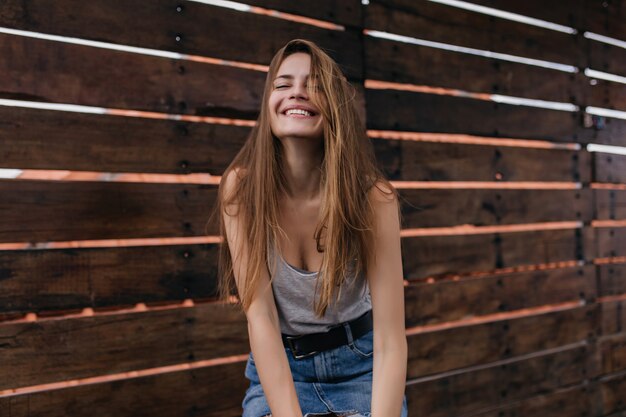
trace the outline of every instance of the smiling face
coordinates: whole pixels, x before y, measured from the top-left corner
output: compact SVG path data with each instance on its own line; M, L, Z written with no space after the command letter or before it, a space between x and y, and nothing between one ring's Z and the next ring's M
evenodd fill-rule
M319 109L311 100L311 91L306 88L310 71L311 58L309 54L299 52L288 56L281 64L272 83L272 89L268 101L270 113L270 122L272 133L280 139L287 137L310 138L321 138L323 134L323 119Z

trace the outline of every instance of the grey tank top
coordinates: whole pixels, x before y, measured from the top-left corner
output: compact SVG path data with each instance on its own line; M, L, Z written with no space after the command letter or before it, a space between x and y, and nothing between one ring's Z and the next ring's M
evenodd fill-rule
M361 273L356 279L354 275L348 277L341 290L340 298L335 302L331 302L322 318L316 317L314 310L314 297L316 282L319 273L302 270L287 263L278 252L270 244L269 249L268 260L273 257L276 262L276 271L272 272L272 263L268 262L269 271L273 274L272 287L280 323L281 332L288 335L297 335L324 332L334 325L354 319L371 309L371 298L365 274Z

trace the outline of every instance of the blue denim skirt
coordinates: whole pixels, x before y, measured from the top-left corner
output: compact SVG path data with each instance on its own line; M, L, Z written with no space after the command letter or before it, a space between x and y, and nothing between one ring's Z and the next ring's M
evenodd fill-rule
M332 412L341 416L360 417L371 417L371 408L373 365L373 330L347 344L296 360L289 348L285 349L299 401L304 417L312 417ZM242 403L243 417L260 417L269 415L271 411L262 389L252 353L250 352L245 371L245 376L250 382ZM401 417L407 417L408 413L406 395L403 400Z

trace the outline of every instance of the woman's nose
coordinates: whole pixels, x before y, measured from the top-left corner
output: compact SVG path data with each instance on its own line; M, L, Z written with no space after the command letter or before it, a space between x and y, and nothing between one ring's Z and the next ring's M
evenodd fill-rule
M308 94L306 86L302 85L294 85L292 92L291 97L296 98L294 97L308 99Z

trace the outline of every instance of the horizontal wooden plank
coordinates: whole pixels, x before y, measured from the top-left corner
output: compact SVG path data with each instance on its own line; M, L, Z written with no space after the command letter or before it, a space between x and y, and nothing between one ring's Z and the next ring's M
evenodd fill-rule
M407 378L411 379L488 363L521 355L566 345L594 337L598 331L599 317L599 309L597 304L568 310L479 324L421 333L409 338Z
M470 224L479 226L558 221L590 221L592 216L591 189L575 190L509 190L475 189L464 190L452 189L408 189L401 192L405 228L452 226Z
M513 2L505 0L474 0L473 3L479 5L497 9L502 11L514 13L529 17L576 28L582 27L587 19L583 12L591 13L595 8L589 7L592 2L585 0L571 0L567 2L555 2L549 7L545 7L545 3L540 0L531 0L523 2ZM600 11L600 5L598 4L597 10Z
M586 90L584 94L585 98L585 104L591 106L626 111L626 106L623 101L626 100L626 84L612 81L597 79L594 77L586 77L587 80L585 84ZM591 69L609 72L608 67L603 70L599 69L605 66L603 63L596 63L597 66L592 66ZM626 70L618 72L612 72L615 74L625 76ZM602 48L604 44L595 44L595 48ZM614 120L618 122L621 120L608 118L607 120ZM622 53L623 58L626 59L626 53Z
M600 220L613 220L626 219L626 190L604 189L594 189L593 192L594 196L593 197L595 205L596 218Z
M102 239L175 236L199 236L206 232L216 233L215 225L206 231L204 227L214 203L217 186L205 184L171 184L147 183L22 180L0 180L0 189L4 197L1 205L11 213L0 220L0 242L88 239ZM442 226L468 223L479 224L503 224L540 221L583 220L590 217L585 190L559 191L495 190L420 190L402 192L408 195L406 227ZM506 164L495 163L493 173L504 171L505 179L509 179L510 169L506 170ZM570 159L568 168L573 171L573 180L578 178L577 160ZM426 148L437 149L442 147L423 144L404 148L413 151ZM381 166L393 166L395 162L385 158L390 154L381 154ZM570 201L567 211L555 206L557 197L561 204L564 200ZM525 161L520 161L520 171L533 162L529 154ZM59 153L76 159L80 156L73 150ZM413 152L402 152L397 157L410 158ZM440 180L453 178L413 178L417 180ZM566 160L577 155L567 153L560 156ZM448 151L451 157L460 157L452 154L458 147L451 147ZM233 149L228 145L223 154L228 156ZM14 224L29 225L16 230ZM439 164L446 160L439 157L435 162ZM478 161L467 161L469 168ZM144 164L150 163L145 157L141 157ZM558 161L552 161L551 166L558 166ZM468 211L468 203L475 208ZM444 204L447 210L438 210ZM460 169L458 165L447 169ZM456 210L448 209L458 205Z
M488 407L488 411L476 413L472 413L471 417L507 417L530 416L553 417L580 417L582 413L588 413L585 415L592 415L594 407L590 393L591 389L585 381L572 387L560 388L548 393L542 393L520 401L512 401L506 405L502 405L496 408ZM470 417L469 414L461 417Z
M405 287L405 314L407 326L427 325L516 310L578 300L592 302L597 298L595 267L591 264L586 266L518 272L480 277L468 277L458 280L445 280L432 283L412 283Z
M539 139L570 142L575 141L574 135L578 129L579 114L572 112L524 106L520 106L462 97L419 93L395 90L366 89L367 127L372 129L448 133L463 133L482 136Z
M246 0L246 4L254 5L289 13L300 15L351 26L361 26L362 9L360 0L324 0L313 3L288 1L284 0Z
M45 1L37 0L26 5L18 0L3 1L0 11L0 26L46 33L184 53L267 65L276 51L293 38L304 38L319 43L339 62L351 77L360 78L362 73L361 50L358 31L336 31L260 14L242 12L195 2L181 2L177 0L156 0L147 5L138 0L98 0L89 4L76 0L62 0L52 5ZM114 61L120 69L133 68L118 59ZM202 91L206 94L206 84Z
M0 339L4 341L5 372L0 376L0 389L8 389L73 379L124 372L229 356L249 352L249 346L245 316L237 306L205 302L194 307L130 313L112 313L94 316L21 323L8 323L0 326ZM408 336L409 350L408 376L415 377L475 365L576 342L591 336L597 330L597 304L569 310L421 333ZM464 346L463 352L458 351L459 344ZM39 354L45 348L46 355Z
M1 34L0 39L0 54L13 57L0 63L0 89L2 98L61 103L174 113L200 114L230 116L255 119L260 105L266 74L258 71L197 62L176 60L104 49Z
M608 44L604 42L600 42L593 40L589 40L589 49L588 54L589 58L589 68L621 76L626 76L626 50L618 46ZM610 104L611 104L622 110L626 110L623 102L614 101L614 97L624 97L624 87L617 83L612 82L607 84L616 89L616 94L609 91L605 92ZM616 39L623 41L626 37ZM623 26L623 22L620 24ZM626 33L626 30L622 29Z
M546 68L456 52L447 50L398 42L366 36L364 40L365 58L365 79L371 79L457 89L474 93L495 94L503 94L513 96L579 104L584 100L583 93L589 78L581 73L573 74Z
M575 28L581 34L588 31L620 39L626 38L626 29L623 24L626 17L626 7L619 1L572 0L565 2L552 2L548 8L539 0L535 0L520 2L513 2L506 0L476 0L472 3L520 14Z
M626 331L606 335L599 338L598 343L602 358L602 374L609 374L626 370ZM605 317L604 313L615 313L615 309L610 307L619 306L619 304L614 304L613 306L607 305L608 308L602 309L603 319L605 320L610 318ZM617 317L613 317L613 323Z
M466 10L423 0L381 0L371 3L365 10L365 28L371 29L433 41L531 58L584 67L585 59L582 46L584 40L571 35L504 19L500 19ZM495 32L499 36L492 36Z
M598 294L601 296L605 296L626 294L626 264L605 264L605 265L597 265L599 282L598 283Z
M492 366L453 374L438 378L429 377L408 382L406 393L411 415L435 417L444 417L475 413L499 405L521 400L571 384L578 384L585 379L589 350L586 345L557 352L539 355L504 364L497 363Z
M220 175L232 160L250 132L249 127L130 117L122 117L0 106L0 153L3 157L2 168L33 169L53 169L115 172L169 173L173 174L202 173Z
M2 204L11 214L0 220L0 242L133 238L148 237L201 236L206 232L216 234L216 223L211 223L209 230L204 228L215 202L217 186L205 184L190 184L107 182L17 180L0 180L0 190L4 197ZM584 190L563 191L475 190L403 190L402 195L407 201L403 204L405 217L403 228L449 226L464 224L486 225L549 221L580 221L590 218L589 200L584 198ZM559 211L563 201L569 201L568 209ZM14 224L29 225L15 231Z
M161 417L184 416L207 417L231 417L242 416L241 402L249 383L244 377L245 361L133 378L101 383L81 385L55 390L43 391L9 397L0 398L0 412L10 417L109 417L113 415L126 416L146 416Z
M175 302L190 298L197 300L215 298L217 286L217 245L184 245L59 249L10 251L0 251L0 312L6 319L19 313L34 312L44 316L50 311L54 314L68 310L80 310L85 307L90 307L97 311L112 307L132 306L140 302L150 305L166 301Z
M0 193L4 197L1 206L8 209L8 213L0 223L0 242L135 238L146 237L202 236L217 194L217 186L206 184L147 183L115 182L9 180L0 180ZM209 232L215 232L215 223ZM17 231L15 224L22 225Z
M137 303L156 304L166 301L181 301L187 298L198 299L210 299L216 296L217 245L177 245L173 246L161 246L23 251L0 251L0 261L4 265L0 298L0 310L7 318L11 313L35 312L46 316L46 311L79 310L85 307L99 309L114 306L131 306ZM408 325L426 324L463 318L470 314L479 315L572 300L580 297L592 301L595 297L595 285L588 272L581 273L578 268L561 269L518 273L458 281L445 281L434 284L412 284L405 288L407 299L406 308ZM607 295L624 293L618 266L606 267L607 278L602 279L602 291ZM411 270L409 260L405 257L405 274ZM109 267L118 264L126 265L125 269ZM128 280L128 271L133 271L133 280ZM525 296L529 293L535 294L530 298Z
M626 39L626 29L623 23L626 18L626 8L622 2L616 1L574 0L563 2L552 2L549 7L545 7L545 3L539 0L535 0L520 2L513 2L506 0L474 0L473 3L544 20L576 28L580 34L587 31L620 39Z
M404 274L407 279L416 279L433 276L444 276L476 271L489 271L494 269L528 265L533 265L581 259L591 260L593 256L593 232L591 228L584 227L583 229L570 229L487 234L413 237L404 239L402 245Z
M593 181L596 182L622 183L626 183L626 155L613 154L597 152L593 153Z
M419 142L407 140L384 140L374 140L376 156L386 176L393 180L426 181L557 181L589 183L590 179L590 153L585 151L550 149L539 149L515 147L457 144L451 143Z
M119 117L8 107L0 107L0 152L3 156L3 168L34 169L60 169L117 172L192 173L207 172L213 175L220 175L232 160L250 132L248 127L128 117ZM381 167L389 178L396 180L443 181L514 181L575 181L590 182L590 153L583 151L488 146L401 140L373 139L374 150ZM549 162L549 169L544 165Z
M97 311L115 306L132 306L140 301L148 305L179 301L189 298L198 300L215 298L217 285L217 245L177 245L173 246L159 246L23 251L0 251L0 262L3 266L0 310L7 318L17 313L34 312L43 316L69 310L79 311L86 306ZM407 325L411 326L456 320L472 315L481 315L573 300L581 298L591 301L596 298L595 277L588 266L582 267L514 273L473 279L419 284L413 283L405 288ZM600 289L605 296L626 293L619 266L611 265L600 269L602 275ZM405 257L404 271L408 271L408 261ZM127 277L132 270L132 281ZM114 265L126 265L123 269Z
M246 319L238 306L213 303L196 305L192 308L178 308L165 310L96 316L25 323L4 324L0 326L0 338L3 342L3 371L0 377L0 390L100 375L110 375L128 371L152 368L247 353L249 349Z
M585 118L584 125L576 133L577 142L588 143L603 144L617 146L626 146L626 120L601 116L597 116L586 113L580 117ZM606 104L599 107L608 108ZM614 87L610 86L609 89Z
M0 399L0 410L9 410L12 417L65 417L69 411L74 416L107 416L120 413L136 415L170 416L192 414L196 416L235 416L241 414L241 401L248 382L243 376L245 361L221 365L148 376L118 381L69 387L62 390L45 391ZM445 416L478 411L499 404L521 400L574 383L583 378L584 367L579 366L585 361L586 348L582 347L528 359L524 359L507 365L500 365L434 380L426 380L407 386L407 399L411 415ZM197 381L203 381L199 389ZM180 392L176 396L170 392Z
M621 372L614 375L608 376L602 380L600 385L602 402L602 409L603 415L608 415L609 413L616 413L615 417L623 416L626 412L626 403L623 398L626 398L626 372ZM609 417L615 416L612 414Z
M607 301L600 303L601 307L601 335L606 336L618 334L626 331L626 327L624 323L626 323L626 300L617 299L619 300Z
M584 29L595 33L623 40L626 39L626 29L623 23L626 19L626 7L621 1L604 1L600 2L592 0L583 1L585 17L584 22Z
M596 256L600 258L623 256L626 256L626 227L599 227L595 229L597 254Z
M32 251L5 251L0 253L3 265L3 291L0 296L3 313L96 307L144 302L213 297L215 286L216 249L210 245L179 245L181 246L42 250ZM215 187L195 184L165 184L22 181L4 180L0 185L9 216L5 218L3 238L6 242L18 240L111 239L126 237L202 236L215 193ZM594 247L585 243L584 235L577 241L575 230L556 231L556 237L541 237L543 232L507 233L498 238L494 235L441 236L404 239L404 269L408 278L424 277L433 274L450 274L523 264L575 259L577 252ZM537 239L544 239L547 251L519 240L524 238ZM128 270L133 270L136 278L130 287L126 271L108 266L124 264ZM12 224L30 225L16 233ZM403 190L401 194L418 192L413 190ZM42 273L50 278L43 280ZM208 233L216 233L210 227Z

